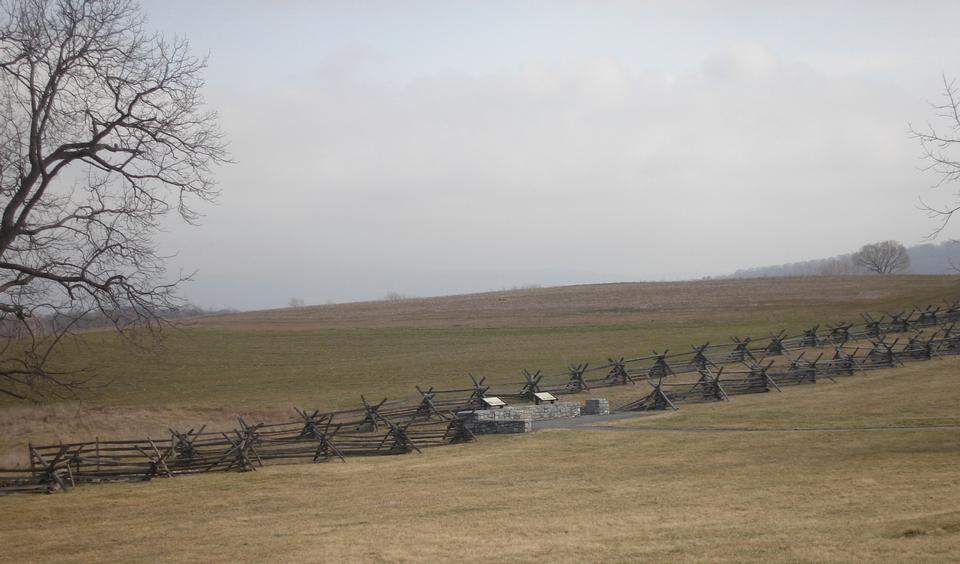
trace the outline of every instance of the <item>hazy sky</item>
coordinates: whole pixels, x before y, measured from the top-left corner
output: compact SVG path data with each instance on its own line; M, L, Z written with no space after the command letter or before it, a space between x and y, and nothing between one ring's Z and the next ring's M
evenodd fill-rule
M378 298L392 291L417 295L487 290L518 285L695 277L837 254L883 238L916 244L934 225L917 207L918 196L944 202L950 191L932 191L933 178L920 171L919 146L908 136L908 124L925 124L942 89L941 74L960 78L960 2L341 2L145 1L152 28L188 37L197 53L209 53L207 100L220 113L236 163L218 170L222 197L197 228L174 224L161 239L175 270L200 270L185 295L204 307L282 307L293 296L311 303Z

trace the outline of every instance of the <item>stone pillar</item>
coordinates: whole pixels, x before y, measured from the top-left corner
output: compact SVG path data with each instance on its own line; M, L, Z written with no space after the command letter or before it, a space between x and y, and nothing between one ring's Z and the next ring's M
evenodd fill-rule
M609 403L607 399L603 398L593 398L586 400L585 404L580 411L582 415L605 415L609 414Z

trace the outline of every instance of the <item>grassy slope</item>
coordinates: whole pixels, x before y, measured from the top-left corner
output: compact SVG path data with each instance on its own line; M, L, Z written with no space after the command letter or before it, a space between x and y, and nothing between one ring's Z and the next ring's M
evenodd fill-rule
M781 328L795 330L825 320L856 319L860 312L893 309L960 298L960 284L956 277L923 277L737 280L672 283L618 284L491 293L455 297L339 305L218 316L190 321L182 330L168 332L163 351L147 353L130 348L109 334L90 333L64 351L64 363L96 367L98 387L82 406L72 403L28 407L0 403L0 465L23 461L23 443L103 436L161 434L170 426L187 427L208 423L216 427L229 427L237 413L256 419L289 416L291 407L356 407L360 395L407 397L417 384L462 387L467 381L466 372L487 376L492 383L519 381L522 367L560 373L571 362L602 362L607 356L641 354L668 346L676 350L704 340L721 341L733 334L761 336Z
M953 561L960 552L960 433L955 428L887 431L726 433L582 430L549 431L525 436L484 437L480 443L435 449L419 455L324 464L271 466L249 474L184 477L142 484L91 486L64 495L0 498L0 560L81 562L94 560L153 561L158 555L168 561L431 561L446 560L489 561L491 555L510 561L652 560L657 561ZM839 384L794 387L780 394L736 398L728 403L693 406L642 421L642 425L658 427L846 427L958 421L960 359L955 358L845 379Z
M664 412L638 419L619 422L615 425L641 429L700 428L709 429L746 429L751 427L781 429L815 429L833 427L858 427L960 425L960 359L939 359L932 363L914 363L894 369L837 378L835 383L821 378L816 385L791 386L765 394L737 396L724 408L715 408L710 404L685 405L680 411L671 413Z

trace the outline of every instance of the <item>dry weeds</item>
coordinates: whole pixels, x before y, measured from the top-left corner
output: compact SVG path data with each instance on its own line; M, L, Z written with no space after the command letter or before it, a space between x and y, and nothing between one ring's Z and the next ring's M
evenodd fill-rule
M521 562L637 561L788 562L839 561L954 561L960 550L960 472L960 434L955 430L930 429L882 432L734 433L660 433L566 430L524 436L486 437L479 443L431 450L424 454L319 465L272 466L249 474L185 477L142 484L91 486L63 495L0 499L0 559L13 562L48 560L83 562L99 560L241 562L488 561L492 558ZM946 400L930 402L924 420L956 419L958 359L850 380L851 384L795 387L789 392L696 407L660 417L658 425L707 425L733 416L750 425L766 422L770 412L789 425L801 421L833 426L854 425L848 414L865 413L873 425L903 422L904 380L924 387L914 410L932 396L943 395Z
M469 371L495 384L521 381L521 368L559 374L571 363L590 361L594 366L612 356L647 354L653 349L683 350L696 341L726 341L731 334L761 336L785 327L794 331L813 322L855 318L859 312L938 302L959 296L956 276L744 280L600 285L515 291L423 300L408 300L249 313L236 316L194 321L192 327L168 333L164 348L151 354L133 349L106 333L89 333L66 349L63 360L68 366L91 366L96 370L95 387L82 404L68 402L42 406L20 406L0 399L0 465L25 461L25 444L100 437L163 435L168 427L187 428L206 423L215 428L232 428L236 414L251 420L274 420L291 416L293 406L316 408L357 407L360 396L401 398L411 396L415 384L463 387ZM617 405L636 398L640 391L626 388L600 391Z
M763 311L775 317L787 310L808 309L810 314L841 315L879 308L902 307L916 303L937 302L948 296L955 297L960 287L960 278L953 276L852 276L762 279L742 279L604 284L493 292L433 298L378 301L281 309L202 317L185 321L184 326L245 330L288 329L417 327L424 328L453 327L521 327L605 325L670 322L736 321L744 311L753 314Z

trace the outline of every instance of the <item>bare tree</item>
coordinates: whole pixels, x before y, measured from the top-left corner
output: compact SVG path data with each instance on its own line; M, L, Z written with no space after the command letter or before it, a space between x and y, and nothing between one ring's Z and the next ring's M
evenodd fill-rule
M938 177L937 187L960 182L960 155L956 154L960 147L960 91L955 81L950 81L944 75L942 101L932 105L938 122L937 127L929 122L923 130L910 126L911 135L920 141L923 159L928 163L923 170L934 172ZM960 208L960 190L954 192L952 201L948 204L938 206L929 204L921 199L921 207L933 218L937 220L937 226L927 237L933 240L944 230L953 216Z
M885 275L908 271L910 262L909 256L905 247L897 241L890 240L877 243L864 245L854 256L854 263L870 272Z
M0 251L0 394L31 400L73 394L83 379L75 373L52 370L49 356L78 320L88 315L103 316L120 330L136 327L158 328L158 313L179 303L173 292L183 275L167 281L164 263L153 242L163 216L172 210L189 223L198 218L192 204L217 196L210 167L227 159L215 113L205 110L201 92L204 60L191 55L186 40L169 40L144 30L144 17L137 5L128 0L0 0Z

